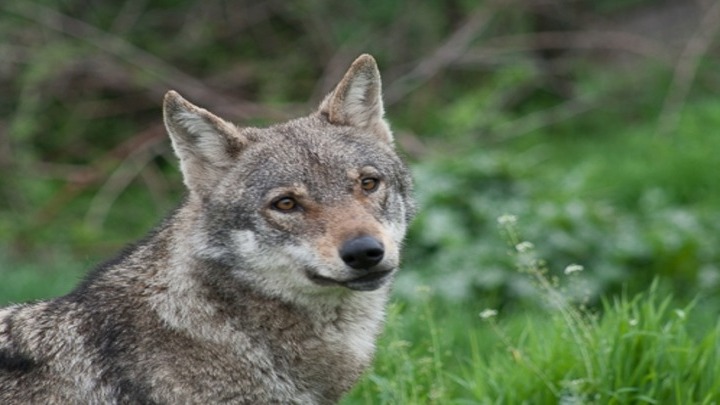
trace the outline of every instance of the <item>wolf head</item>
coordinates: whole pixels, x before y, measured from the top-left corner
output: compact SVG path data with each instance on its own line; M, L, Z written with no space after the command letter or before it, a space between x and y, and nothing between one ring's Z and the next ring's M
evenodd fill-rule
M384 118L380 76L374 58L363 54L354 62L338 85L324 100L317 111L311 115L267 128L238 128L207 111L193 105L171 90L166 96L164 106L165 124L180 162L185 184L189 190L188 204L198 206L192 228L193 245L191 255L197 259L218 261L231 268L235 278L258 285L269 293L288 290L318 293L324 291L375 290L387 285L398 266L400 249L408 224L414 214L411 179L408 170L394 150L392 134Z

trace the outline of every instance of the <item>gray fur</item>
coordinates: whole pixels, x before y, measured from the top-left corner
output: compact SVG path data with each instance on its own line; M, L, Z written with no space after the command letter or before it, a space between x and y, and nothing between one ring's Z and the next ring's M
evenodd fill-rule
M71 294L53 300L0 308L0 403L119 403L281 403L322 404L335 403L351 388L372 360L375 340L381 329L391 282L399 264L399 253L405 230L414 213L409 172L394 151L392 136L383 117L379 72L372 57L364 54L355 61L342 80L314 114L268 128L238 128L170 92L165 96L165 121L189 191L183 203L148 237L94 271ZM366 268L353 267L337 253L350 239L367 236L384 248L381 261Z

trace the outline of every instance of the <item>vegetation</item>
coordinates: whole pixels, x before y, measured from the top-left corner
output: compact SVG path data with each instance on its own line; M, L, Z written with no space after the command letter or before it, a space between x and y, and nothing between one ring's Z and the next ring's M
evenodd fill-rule
M91 266L144 234L177 203L183 193L176 162L162 128L160 108L161 95L172 87L193 101L243 125L260 125L309 112L358 53L371 52L381 64L388 115L415 174L421 211L409 234L404 263L375 366L345 403L717 403L720 386L717 312L720 308L720 189L717 185L720 114L717 76L720 5L709 2L626 0L587 2L556 0L540 2L404 1L286 2L41 0L0 4L0 134L0 304L66 294Z
M448 305L434 298L430 289L422 289L423 298L411 308L396 304L391 309L389 328L379 345L380 349L374 369L343 403L352 404L438 403L443 404L487 403L576 404L666 404L712 404L720 400L719 364L720 348L720 325L693 325L700 317L692 306L678 307L668 295L664 300L656 282L647 291L632 298L622 294L602 303L602 315L570 303L559 289L536 268L527 273L541 286L546 305L537 310L506 315L490 309L468 314L468 306Z

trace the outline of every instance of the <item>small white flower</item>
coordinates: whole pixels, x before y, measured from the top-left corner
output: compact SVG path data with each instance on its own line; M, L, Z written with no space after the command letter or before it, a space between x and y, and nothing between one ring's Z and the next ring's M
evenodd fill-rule
M517 223L517 217L514 215L509 214L505 214L501 216L497 218L497 220L500 225L512 225L516 223Z
M518 243L515 247L515 248L518 252L523 253L528 251L534 248L534 245L530 242L526 241Z
M678 317L679 318L684 320L686 318L686 314L684 310L678 309L677 308L674 312Z
M585 268L581 265L577 264L569 264L565 269L563 273L567 275L583 271L584 269Z
M498 314L497 310L491 309L486 309L482 311L479 315L481 319L489 319L494 317Z
M418 285L415 289L418 294L421 294L426 295L431 293L432 291L431 287L426 285L420 285L419 287Z
M638 320L634 318L629 320L629 325L632 326L637 326L639 322L638 321Z

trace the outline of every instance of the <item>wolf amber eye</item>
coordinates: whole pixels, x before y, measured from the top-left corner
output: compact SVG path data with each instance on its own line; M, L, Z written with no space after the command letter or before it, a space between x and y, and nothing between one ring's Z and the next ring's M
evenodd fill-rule
M281 211L289 211L294 210L297 206L297 202L292 198L288 197L284 197L279 199L272 204L273 208L274 208Z
M375 191L378 187L380 182L378 178L366 177L368 178L363 178L361 181L361 185L362 189L368 192L370 192Z

